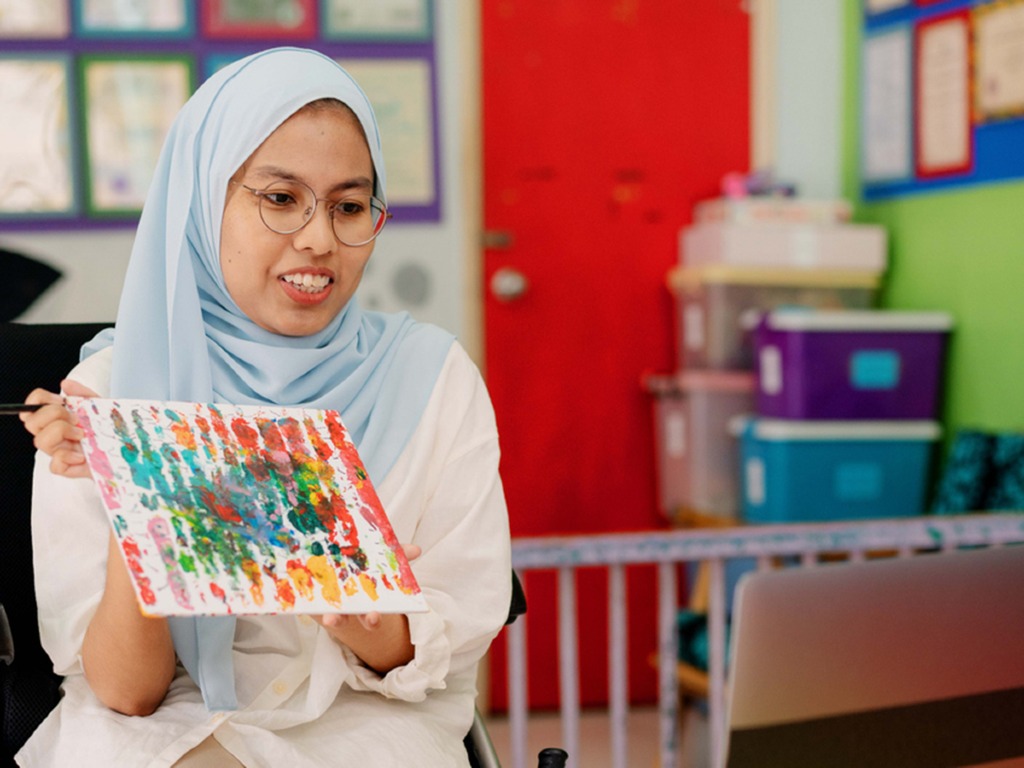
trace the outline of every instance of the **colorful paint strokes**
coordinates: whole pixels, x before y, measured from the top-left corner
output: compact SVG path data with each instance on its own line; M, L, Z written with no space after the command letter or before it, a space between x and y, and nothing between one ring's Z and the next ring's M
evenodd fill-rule
M87 436L82 444L144 612L153 616L237 614L411 612L426 610L424 599L355 448L337 412L297 408L222 405L90 398L68 400Z

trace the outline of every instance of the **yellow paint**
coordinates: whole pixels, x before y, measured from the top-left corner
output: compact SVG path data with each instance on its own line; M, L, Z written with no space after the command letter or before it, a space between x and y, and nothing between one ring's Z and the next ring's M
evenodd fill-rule
M330 564L326 556L311 556L307 561L306 565L315 580L320 584L323 596L331 605L341 605L341 591L336 572Z
M310 572L297 561L291 561L288 565L288 575L300 595L307 600L313 598L313 586Z
M359 579L364 592L369 596L371 600L376 601L378 598L377 588L375 582L365 573L359 573Z

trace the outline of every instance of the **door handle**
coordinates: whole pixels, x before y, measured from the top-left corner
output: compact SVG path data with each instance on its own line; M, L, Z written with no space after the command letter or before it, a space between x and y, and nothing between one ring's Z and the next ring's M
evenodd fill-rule
M515 269L508 267L502 267L494 272L490 280L490 289L493 296L500 301L509 302L520 298L528 291L529 283L524 274Z

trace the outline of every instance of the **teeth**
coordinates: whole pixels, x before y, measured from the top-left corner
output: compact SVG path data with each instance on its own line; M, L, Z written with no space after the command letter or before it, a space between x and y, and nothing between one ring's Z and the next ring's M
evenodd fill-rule
M330 278L324 275L315 275L308 273L296 274L285 275L282 279L288 282L298 289L311 293L322 291L330 282Z

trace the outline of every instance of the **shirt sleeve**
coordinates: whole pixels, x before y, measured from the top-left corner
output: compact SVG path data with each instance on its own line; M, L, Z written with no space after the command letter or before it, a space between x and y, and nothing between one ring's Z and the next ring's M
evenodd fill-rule
M50 458L37 451L33 477L32 510L32 533L33 563L41 643L53 662L55 673L65 676L82 672L80 653L86 630L97 608L105 586L107 553L110 529L102 501L91 478L70 479L52 474L49 468ZM102 394L109 389L110 349L95 354L76 368L67 376Z
M497 430L490 400L478 370L460 345L454 345L415 434L378 490L400 542L418 544L423 552L411 565L429 607L429 612L409 615L410 635L416 651L413 660L381 677L363 665L347 649L343 650L354 672L352 687L410 701L422 701L431 689L444 689L454 678L475 683L475 668L507 618L511 596L511 556L507 509L498 469L500 455Z

